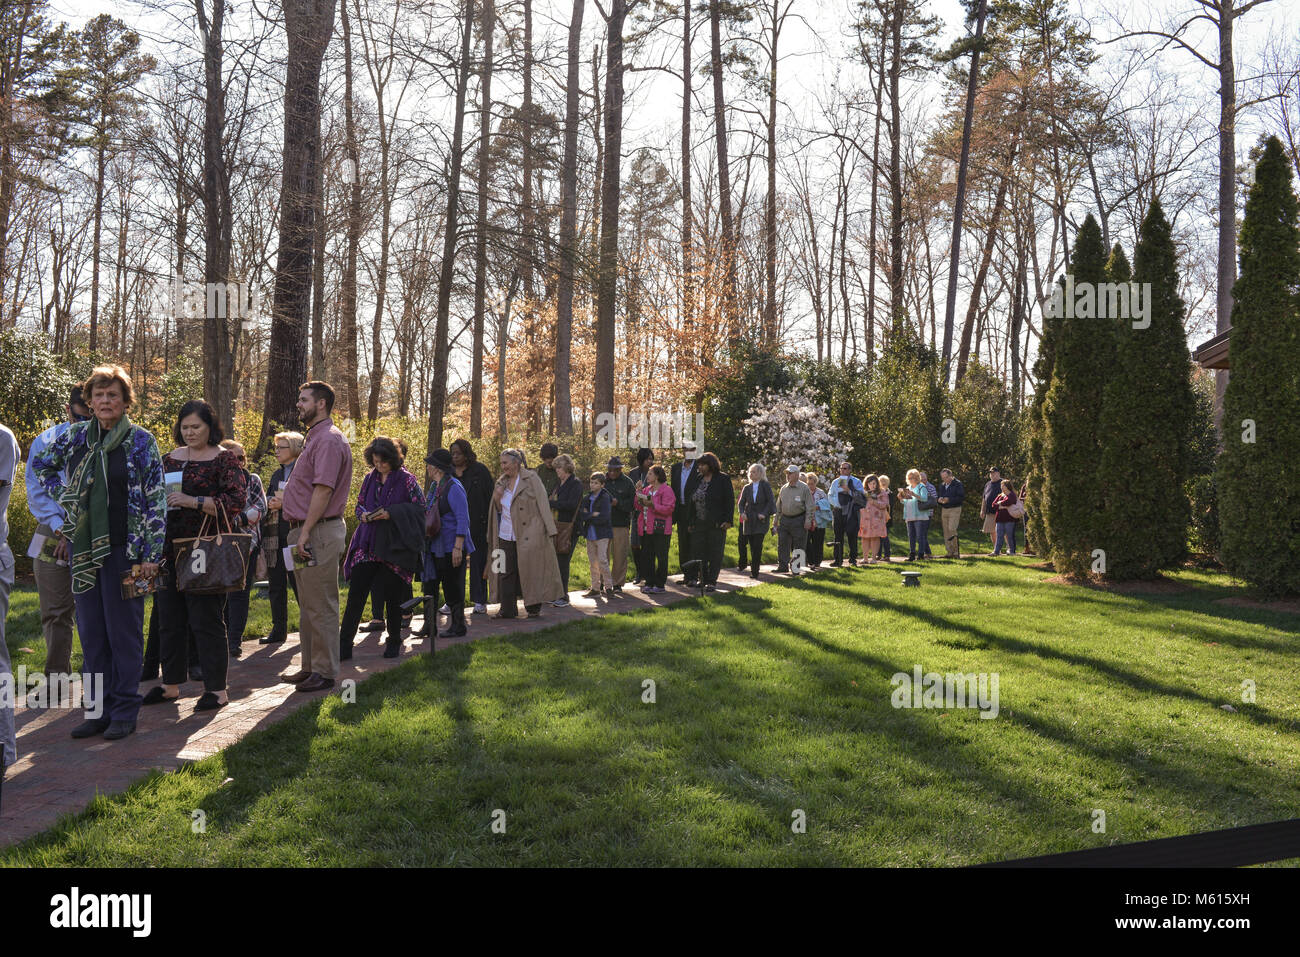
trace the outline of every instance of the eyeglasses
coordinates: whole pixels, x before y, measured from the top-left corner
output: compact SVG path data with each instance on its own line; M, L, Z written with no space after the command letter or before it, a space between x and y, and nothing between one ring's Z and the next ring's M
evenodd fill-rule
M275 446L276 450L289 450L290 446L287 444L278 444Z

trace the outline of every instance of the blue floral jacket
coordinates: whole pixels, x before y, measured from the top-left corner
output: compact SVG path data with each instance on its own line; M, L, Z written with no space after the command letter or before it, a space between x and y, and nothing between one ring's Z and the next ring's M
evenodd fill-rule
M132 433L126 441L127 495L127 557L132 562L160 562L163 555L166 529L167 496L161 457L154 436L141 426L134 426ZM86 435L90 422L78 422L73 424L30 462L36 480L51 498L57 500L64 487L64 470L76 450L87 446Z

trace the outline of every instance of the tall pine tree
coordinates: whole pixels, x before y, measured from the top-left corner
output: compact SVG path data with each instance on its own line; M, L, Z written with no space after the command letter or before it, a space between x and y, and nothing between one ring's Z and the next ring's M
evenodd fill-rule
M1258 162L1247 202L1240 237L1240 272L1234 287L1230 351L1231 373L1224 399L1223 431L1224 447L1216 471L1222 538L1222 560L1229 570L1270 596L1300 593L1300 487L1292 476L1300 455L1300 274L1300 233L1297 202L1286 153L1276 137L1269 137Z
M1099 427L1103 447L1099 480L1104 496L1100 547L1106 551L1106 577L1119 580L1152 577L1161 569L1179 564L1186 555L1190 507L1183 489L1188 470L1188 423L1194 414L1190 361L1183 323L1186 309L1178 293L1178 270L1170 226L1156 198L1142 224L1135 252L1132 282L1150 290L1147 301L1149 326L1135 329L1134 320L1118 317L1115 366L1105 389ZM1114 283L1128 280L1128 265L1117 245L1108 271Z
M1075 295L1063 295L1063 314L1059 321L1052 378L1043 407L1043 515L1053 563L1061 573L1081 578L1092 568L1094 548L1098 548L1101 508L1099 418L1105 385L1111 374L1114 352L1114 323L1108 319L1099 319L1096 292L1105 279L1107 254L1098 225L1090 213L1077 233L1071 270Z

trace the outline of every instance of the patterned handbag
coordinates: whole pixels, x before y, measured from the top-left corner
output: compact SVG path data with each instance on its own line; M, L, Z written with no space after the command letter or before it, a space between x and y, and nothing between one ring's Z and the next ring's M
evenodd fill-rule
M245 585L252 543L252 533L233 533L227 525L224 531L220 528L224 511L219 507L215 534L207 534L210 516L205 515L197 537L174 540L174 571L177 591L195 594L224 594L242 591Z

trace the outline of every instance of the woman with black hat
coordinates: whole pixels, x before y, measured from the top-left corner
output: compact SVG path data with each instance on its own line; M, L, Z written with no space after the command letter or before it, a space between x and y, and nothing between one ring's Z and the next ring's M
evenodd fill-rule
M430 485L426 500L428 547L425 560L424 592L436 604L439 587L449 610L449 627L437 637L458 637L467 634L464 611L466 558L476 550L470 528L468 500L464 487L454 475L452 455L447 449L438 448L425 457L427 475ZM433 613L426 602L426 630L430 635L430 653L433 649L431 618Z

